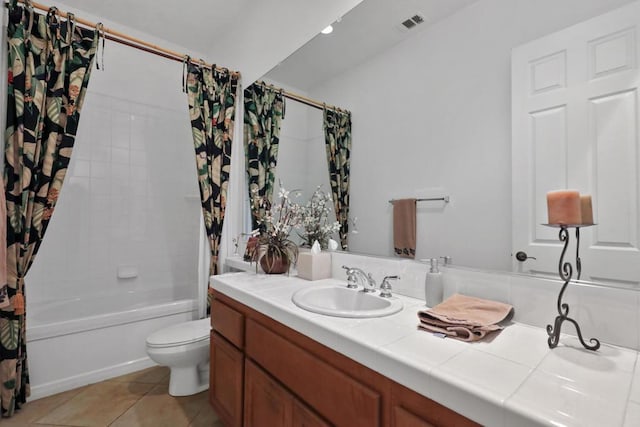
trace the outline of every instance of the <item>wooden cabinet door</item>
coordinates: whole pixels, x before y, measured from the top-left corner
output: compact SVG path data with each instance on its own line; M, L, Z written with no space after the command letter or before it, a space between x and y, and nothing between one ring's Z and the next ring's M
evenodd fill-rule
M249 318L246 323L246 342L245 349L247 357L255 361L302 401L307 403L331 423L339 426L360 427L377 427L383 425L380 418L383 406L383 398L379 391L369 388L361 381L350 376L297 345L287 338Z
M391 427L437 427L441 426L454 427L480 427L478 424L451 410L395 382L392 387L391 412L392 420Z
M399 406L394 406L392 413L393 421L393 426L404 427L436 427L430 423L410 412Z
M245 391L244 414L244 427L266 427L275 426L290 427L292 423L293 396L277 383L259 367L247 359L245 362Z
M329 427L330 425L323 420L317 415L305 406L299 400L294 400L293 404L292 425L294 427Z
M242 427L242 422L244 359L244 355L214 331L211 335L210 356L210 402L221 419L227 427Z

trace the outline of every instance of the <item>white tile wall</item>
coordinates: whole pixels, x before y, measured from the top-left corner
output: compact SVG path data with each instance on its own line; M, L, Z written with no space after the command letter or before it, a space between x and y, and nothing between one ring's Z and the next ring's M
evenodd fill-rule
M52 300L94 296L107 292L122 292L123 305L127 303L126 293L139 288L175 288L175 298L195 297L197 290L197 262L200 204L198 194L198 189L187 101L178 84L166 90L171 93L162 105L148 105L144 93L132 93L125 99L112 96L110 88L115 84L107 75L94 71L85 102L74 150L64 186L54 216L27 280L30 305L46 304ZM123 264L136 266L139 271L138 278L117 279L117 266ZM113 61L110 72L120 65Z

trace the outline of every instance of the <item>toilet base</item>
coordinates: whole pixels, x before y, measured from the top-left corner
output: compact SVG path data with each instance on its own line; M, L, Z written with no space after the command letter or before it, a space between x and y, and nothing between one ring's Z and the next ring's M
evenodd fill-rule
M199 393L208 389L209 387L208 369L204 370L200 369L197 367L172 367L170 370L169 395L174 396L186 396Z

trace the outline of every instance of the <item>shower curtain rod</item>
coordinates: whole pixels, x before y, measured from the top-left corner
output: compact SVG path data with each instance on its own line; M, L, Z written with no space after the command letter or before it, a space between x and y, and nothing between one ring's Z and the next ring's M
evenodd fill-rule
M284 89L280 89L281 93L287 98L304 104L320 110L327 109L336 111L340 112L349 113L349 111L335 106L326 104L298 94L288 91ZM272 84L268 84L263 81L256 81L255 83L266 87L277 88Z
M182 63L188 56L184 54L155 45L104 26L102 30L106 39L140 50ZM349 111L341 108L314 100L287 90L282 90L283 95L287 98L321 110L325 109L348 113ZM46 12L51 9L45 5L35 2L29 2L26 0L17 0L26 6L30 3L33 8ZM76 23L81 25L90 29L95 29L98 24L75 16ZM213 67L213 65L200 60L189 58L189 62L207 67ZM57 13L60 17L67 18L67 13L58 9ZM240 71L231 71L232 75L240 77ZM216 66L217 71L223 72L227 69ZM266 86L265 82L258 82L262 84ZM7 8L9 3L4 3Z
M216 70L223 72L230 71L225 68L206 63L204 61L191 58L184 54L155 45L104 26L101 31L106 39L137 49L179 62L184 62L185 58L189 58L189 62L206 67L210 68L215 66ZM18 0L18 2L28 6L29 4L34 8L46 12L51 8L36 2L29 2L26 0ZM96 29L97 24L78 17L74 17L77 24L79 24L90 29ZM68 14L58 9L57 14L62 18L67 18ZM240 77L240 72L236 71L231 71L232 75ZM8 3L5 3L5 7L8 7Z

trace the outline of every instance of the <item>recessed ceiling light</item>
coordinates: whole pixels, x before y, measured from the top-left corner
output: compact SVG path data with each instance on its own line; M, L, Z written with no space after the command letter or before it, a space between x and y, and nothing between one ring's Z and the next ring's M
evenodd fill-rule
M333 26L331 25L329 25L320 32L323 34L328 34L332 33L333 29Z

